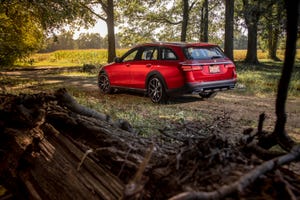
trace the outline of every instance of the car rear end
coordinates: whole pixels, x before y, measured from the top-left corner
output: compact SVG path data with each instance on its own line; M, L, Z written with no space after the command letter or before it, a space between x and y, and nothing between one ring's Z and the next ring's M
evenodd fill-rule
M186 88L187 92L192 93L198 93L202 96L201 94L211 94L217 91L232 89L234 88L236 83L237 79L236 69L234 63L228 58L225 55L219 47L215 45L205 44L194 44L194 45L182 47L183 52L185 57L185 61L181 63L181 68L183 72L185 78L186 84Z

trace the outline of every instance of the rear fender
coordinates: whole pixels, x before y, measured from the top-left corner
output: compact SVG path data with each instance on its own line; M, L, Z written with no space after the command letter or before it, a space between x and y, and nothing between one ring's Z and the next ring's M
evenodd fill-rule
M145 84L146 88L147 91L148 84L151 77L156 76L161 80L165 90L168 90L168 87L164 78L162 75L159 71L152 71L147 75Z

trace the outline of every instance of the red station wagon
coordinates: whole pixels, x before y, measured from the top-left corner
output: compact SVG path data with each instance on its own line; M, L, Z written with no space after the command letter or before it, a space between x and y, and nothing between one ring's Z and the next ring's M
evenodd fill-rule
M139 91L146 93L154 103L163 103L171 96L175 96L192 93L197 93L203 98L214 97L217 91L234 89L237 79L236 69L234 64L222 51L219 46L213 44L203 43L159 43L150 43L139 45L131 49L120 58L117 57L114 62L107 65L101 68L98 77L98 85L102 93L110 93L117 89L123 89Z

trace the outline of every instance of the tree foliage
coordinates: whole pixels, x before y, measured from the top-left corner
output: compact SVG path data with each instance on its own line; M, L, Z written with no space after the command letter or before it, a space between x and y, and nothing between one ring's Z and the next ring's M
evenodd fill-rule
M286 13L281 11L285 10L284 5L285 5L283 0L277 0L279 1L275 1L273 5L264 13L261 20L259 24L260 28L258 31L259 38L258 36L259 44L260 48L267 50L268 54L268 57L273 60L278 61L279 59L277 56L277 50L280 44L284 45L284 38L286 19Z
M0 0L0 65L7 65L13 63L16 59L21 58L41 48L44 35L53 32L68 23L71 27L82 26L88 26L94 23L97 18L106 22L108 30L107 41L102 41L98 44L91 44L71 42L67 43L68 38L59 38L60 43L53 43L52 49L58 48L62 49L108 47L109 63L115 58L116 38L114 28L117 24L120 31L117 35L120 40L121 47L129 47L138 43L158 41L176 41L209 42L218 44L227 48L229 44L233 44L233 48L238 49L245 48L245 42L248 50L246 58L246 62L257 63L257 48L268 49L270 59L277 59L276 51L284 33L284 25L286 17L283 13L283 0L269 0L265 1L245 0L234 0L234 16L230 23L231 28L224 30L226 18L225 13L225 1L217 0L174 0L170 1L136 0L132 1L120 0L97 0L93 1L85 0L68 0L64 1L56 0ZM234 26L233 32L226 36L227 45L224 44L224 34ZM97 40L85 38L88 35L82 35L82 40ZM87 37L96 37L100 40L99 36L91 35ZM231 58L231 50L226 50ZM57 47L63 43L65 47Z
M64 24L76 24L80 25L84 24L93 23L93 18L87 14L87 10L80 4L85 0L79 1L75 1L69 0L65 1L51 0L33 0L29 1L25 0L1 0L0 9L0 21L1 19L0 28L0 65L8 65L13 63L16 59L24 57L40 48L43 40L43 34L58 28Z
M1 2L0 9L0 61L0 65L7 65L11 64L18 58L22 58L25 56L41 47L43 36L42 28L39 23L36 23L34 17L27 12L23 10L22 6L16 3L9 2Z
M119 21L119 34L122 46L130 46L140 42L163 41L201 41L206 42L209 40L218 43L222 43L223 39L220 39L220 33L223 34L224 30L220 28L220 24L224 24L222 21L225 17L220 17L224 11L224 3L218 0L212 1L179 0L167 1L154 1L148 0L144 1L136 0L129 3L126 1L119 1L118 5Z
M117 5L119 18L120 30L119 34L122 46L131 46L137 43L157 41L198 41L216 43L222 46L224 45L224 34L229 32L224 30L226 18L225 11L225 5L226 1L214 0L204 0L198 1L188 0L158 1L153 1L149 0L143 1L136 0L129 3L126 1L119 1ZM248 48L246 62L257 63L257 48L268 50L271 59L276 59L276 50L284 32L285 15L282 11L283 0L269 0L265 1L245 0L235 0L234 7L230 12L234 12L233 21L230 25L233 26L233 34L228 36L226 41L232 43L228 38L233 39L233 49L241 49Z
M74 40L74 35L72 31L65 31L58 35L53 36L46 39L43 49L38 52L50 52L58 50L75 49L105 49L108 47L107 36L106 37L102 37L99 33L81 33L76 40L75 38ZM118 43L118 39L116 36L116 47L119 47Z
M108 62L112 62L115 57L116 57L115 36L115 32L114 28L115 24L115 14L116 16L115 10L115 6L117 2L116 0L94 0L96 1L83 0L80 4L81 7L87 10L87 13L94 18L96 17L97 18L102 20L106 23L108 32L107 36L108 42Z
M247 53L245 61L249 63L254 63L254 64L258 63L257 55L258 41L258 32L260 31L260 27L263 33L264 31L263 29L267 30L268 35L266 39L270 46L269 47L269 52L272 54L273 58L276 57L275 53L277 48L279 33L284 30L280 28L280 22L284 15L282 14L283 4L283 0L268 0L264 1L248 0L243 0L243 13L246 26L248 30L248 40ZM265 17L267 20L264 22L265 26L259 27L262 17ZM274 19L272 15L273 11L277 17L280 17L280 19ZM274 48L275 52L270 52L272 51L270 48ZM274 10L276 8L279 10Z

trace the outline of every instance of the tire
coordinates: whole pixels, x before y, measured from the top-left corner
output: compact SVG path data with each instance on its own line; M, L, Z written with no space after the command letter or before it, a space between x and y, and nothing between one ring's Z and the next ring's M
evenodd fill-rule
M101 93L108 94L112 93L112 89L110 85L110 82L108 77L105 73L101 73L100 75L99 73L98 82L98 86L100 90Z
M204 93L199 93L199 96L205 99L210 98L212 98L216 96L217 94L217 92L202 92Z
M152 76L154 77L151 77L148 83L147 87L147 91L148 95L153 103L166 103L167 99L167 97L163 83L157 76Z

